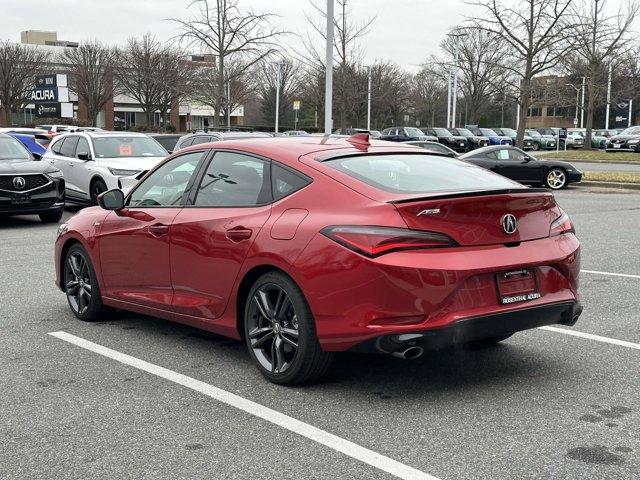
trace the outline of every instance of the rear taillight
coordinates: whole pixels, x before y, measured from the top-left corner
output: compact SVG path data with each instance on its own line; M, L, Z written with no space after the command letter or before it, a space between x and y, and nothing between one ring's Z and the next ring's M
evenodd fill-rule
M340 244L356 252L369 257L377 257L395 251L419 249L427 249L460 246L448 236L440 233L389 227L371 226L330 226L323 229L321 233Z
M575 233L574 227L567 213L561 210L561 215L557 219L553 221L550 227L550 236L554 236L566 233Z

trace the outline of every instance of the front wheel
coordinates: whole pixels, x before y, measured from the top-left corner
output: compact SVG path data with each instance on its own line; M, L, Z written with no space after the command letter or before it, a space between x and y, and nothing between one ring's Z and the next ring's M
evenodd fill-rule
M244 327L246 342L250 355L260 371L271 382L279 384L297 384L311 382L326 373L330 366L333 357L332 353L322 351L316 335L315 321L306 300L299 287L287 276L278 272L272 272L264 275L255 282L248 295L245 308Z
M63 215L63 214L62 210L58 210L56 211L52 211L46 212L39 214L39 216L40 220L44 223L58 223L61 219Z
M80 244L75 244L68 251L66 255L63 270L63 275L64 287L69 305L75 316L81 320L89 322L100 320L104 307L102 301L101 294L94 270L87 252Z
M563 188L567 185L567 178L566 173L563 169L559 168L554 168L547 172L545 179L545 183L548 188L555 190L559 190Z
M535 151L539 151L540 149L540 144L536 142L534 142L532 146L532 149Z
M107 191L107 187L104 181L100 179L98 179L91 184L90 191L91 205L98 205L97 198L103 192Z

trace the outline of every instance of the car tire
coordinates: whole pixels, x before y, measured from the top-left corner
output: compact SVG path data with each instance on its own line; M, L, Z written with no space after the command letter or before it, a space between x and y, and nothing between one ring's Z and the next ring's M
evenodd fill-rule
M270 272L260 277L251 288L245 302L244 323L245 340L250 355L261 373L271 382L283 385L292 385L312 382L326 373L330 367L334 354L322 350L317 338L315 321L309 306L300 288L285 274L278 272Z
M90 191L91 205L98 205L97 198L98 196L106 191L107 191L107 186L102 179L97 179L92 182L90 187Z
M39 214L39 217L42 223L58 223L61 219L63 215L63 211L62 210L58 210L56 211L52 211L46 212Z
M540 144L536 142L534 142L532 146L532 150L535 151L539 151L540 149Z
M101 294L96 275L88 254L82 245L76 243L67 252L64 261L62 272L62 279L64 288L70 308L76 317L82 321L91 322L100 320L105 309L102 301Z
M558 190L562 189L566 187L568 183L567 178L567 174L565 170L561 168L550 168L545 175L545 186L553 190Z

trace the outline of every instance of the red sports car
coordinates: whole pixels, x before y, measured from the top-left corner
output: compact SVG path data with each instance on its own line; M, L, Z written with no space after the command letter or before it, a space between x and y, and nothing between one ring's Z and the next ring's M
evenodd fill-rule
M57 284L66 294L73 313L83 321L102 319L107 306L165 318L245 341L252 358L268 380L283 384L307 382L325 373L335 352L350 350L378 352L405 358L419 357L425 349L470 342L489 344L500 341L518 331L549 324L574 324L582 310L578 299L579 245L571 222L548 190L528 188L479 167L414 147L369 140L365 133L348 138L310 137L257 139L216 142L181 150L149 172L126 196L119 189L103 193L97 207L83 209L60 228L55 249Z

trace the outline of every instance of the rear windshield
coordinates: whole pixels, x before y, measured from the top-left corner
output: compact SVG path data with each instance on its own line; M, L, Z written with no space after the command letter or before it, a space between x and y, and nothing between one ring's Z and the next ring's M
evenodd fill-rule
M476 190L514 188L520 185L506 178L466 162L453 159L433 156L426 154L387 154L383 155L366 155L334 159L325 162L330 166L344 173L365 183L389 192L398 193L423 193L437 191L462 190Z

